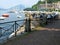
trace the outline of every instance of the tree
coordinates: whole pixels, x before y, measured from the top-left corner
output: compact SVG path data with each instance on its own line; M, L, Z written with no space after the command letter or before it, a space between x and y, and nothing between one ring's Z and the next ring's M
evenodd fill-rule
M31 8L25 8L24 11L35 11L35 9Z
M38 5L46 3L43 1L43 2L40 0L36 3L38 4L34 4L32 7L33 9L38 10Z
M33 9L38 10L38 5L42 4L46 4L46 8L47 7L47 3L55 3L59 1L60 1L60 0L45 0L43 1L39 0L36 5L35 3L32 7Z
M52 3L55 2L53 3L60 1L60 0L47 0L48 3Z

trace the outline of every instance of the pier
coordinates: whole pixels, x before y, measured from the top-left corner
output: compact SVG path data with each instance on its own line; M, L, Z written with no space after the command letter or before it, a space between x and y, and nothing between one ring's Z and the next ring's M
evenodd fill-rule
M51 23L48 25L44 27L40 27L36 28L36 30L28 34L24 35L20 37L14 38L16 39L11 40L4 44L2 45L60 45L60 26L59 28L60 24L60 20L56 21L55 21L54 25L53 22L51 25ZM46 29L45 30L45 28L46 28Z

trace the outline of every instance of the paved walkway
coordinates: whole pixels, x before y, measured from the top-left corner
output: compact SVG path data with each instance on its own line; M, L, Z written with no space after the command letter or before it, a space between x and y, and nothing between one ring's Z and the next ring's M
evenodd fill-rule
M11 41L9 41L5 44L3 45L60 45L60 19L59 21L55 21L55 23L50 24L46 26L41 30L35 31L29 34L24 36L21 38L16 39ZM53 29L53 30L52 31L52 29Z

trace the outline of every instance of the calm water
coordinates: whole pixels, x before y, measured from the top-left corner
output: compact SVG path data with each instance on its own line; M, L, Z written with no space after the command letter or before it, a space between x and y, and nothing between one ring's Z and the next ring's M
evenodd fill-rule
M25 14L22 13L16 14L15 13L8 13L9 14L9 17L3 20L0 20L0 23L4 23L4 22L17 21L17 20L22 20L25 19ZM4 29L7 29L11 27L11 25L13 25L14 23L6 23L6 24L0 24L0 27L4 27L4 29L0 29L0 33L1 33L1 30L3 30L2 32L3 34L2 35L3 38L5 36L6 37L6 36L9 36L13 32L13 29L9 30L5 32L5 30ZM2 14L7 13L6 11L0 11L0 16L2 16ZM19 25L22 25L24 23L24 21L19 21L19 22L17 22ZM17 15L21 16L20 18L17 18ZM5 32L5 33L4 33Z

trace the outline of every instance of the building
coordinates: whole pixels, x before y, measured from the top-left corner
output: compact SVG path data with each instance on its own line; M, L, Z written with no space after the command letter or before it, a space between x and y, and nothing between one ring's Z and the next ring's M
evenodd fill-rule
M47 10L51 9L54 10L52 9L59 10L60 8L60 1L56 3L52 3L42 4L38 5L37 9L38 7L38 10L45 10L49 9Z
M41 10L52 9L54 8L52 4L47 4L47 7L46 4L41 4L39 5L38 6L38 10Z
M58 3L52 3L54 4L54 8L57 10L60 10L60 1L56 2Z

